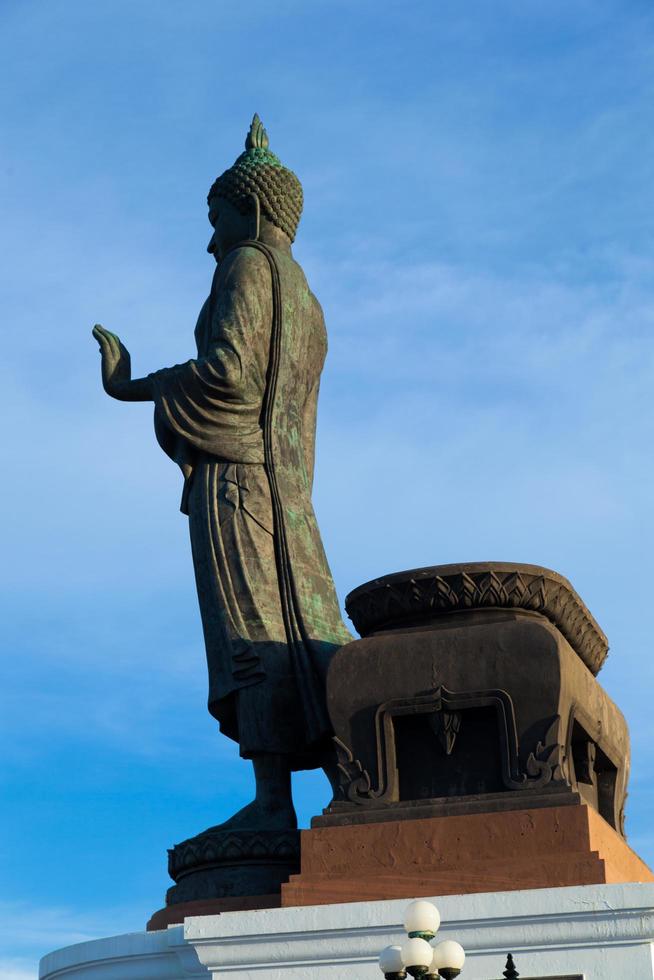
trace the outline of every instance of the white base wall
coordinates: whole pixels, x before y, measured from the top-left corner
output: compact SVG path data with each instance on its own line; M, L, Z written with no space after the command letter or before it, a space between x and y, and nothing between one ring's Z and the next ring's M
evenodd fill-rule
M224 913L220 915L187 918L184 924L153 933L139 932L74 945L51 953L41 960L40 980L183 980L205 978L237 980L382 980L376 961L383 946L403 941L402 917L409 900L400 900ZM587 886L432 898L443 918L439 938L454 938L465 947L467 958L460 980L501 980L507 952L512 952L521 978L583 978L587 980L654 980L654 883Z

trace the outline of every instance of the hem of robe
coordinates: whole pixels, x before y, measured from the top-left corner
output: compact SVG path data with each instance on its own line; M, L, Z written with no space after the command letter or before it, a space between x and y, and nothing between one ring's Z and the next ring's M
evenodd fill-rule
M258 744L249 744L243 739L238 722L238 704L240 689L233 691L221 698L209 701L208 706L209 712L218 723L220 732L239 745L239 753L242 758L249 759L266 754L282 755L286 757L291 771L302 771L322 768L325 756L331 746L333 733L327 730L312 745L306 745L302 751L297 751L297 740L291 752L286 744L276 744L272 739Z

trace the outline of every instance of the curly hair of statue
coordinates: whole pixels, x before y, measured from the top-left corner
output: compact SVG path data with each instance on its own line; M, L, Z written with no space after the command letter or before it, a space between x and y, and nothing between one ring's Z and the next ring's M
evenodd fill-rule
M268 136L256 113L245 141L245 150L231 167L215 180L208 193L208 203L217 197L228 201L244 215L250 212L252 194L258 197L262 213L288 236L290 240L294 241L303 206L303 189L297 177L291 170L284 167L278 157L270 151Z

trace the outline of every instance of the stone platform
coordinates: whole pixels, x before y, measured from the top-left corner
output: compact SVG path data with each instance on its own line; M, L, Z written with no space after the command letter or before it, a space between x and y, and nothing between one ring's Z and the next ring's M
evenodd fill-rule
M40 980L206 980L227 976L232 980L343 980L379 980L378 955L383 946L403 941L402 919L408 901L404 900L356 903L234 912L185 919L185 923L155 932L138 932L89 941L52 952L41 961ZM459 940L467 952L461 980L497 980L501 978L508 950L512 952L521 977L563 980L654 980L653 955L654 927L654 884L605 885L450 896L430 893L429 898L437 904L443 921L438 938Z
M579 803L572 805L430 817L345 826L317 827L301 833L301 872L282 885L282 906L312 905L428 896L627 882L654 882L654 875L614 829L591 806Z

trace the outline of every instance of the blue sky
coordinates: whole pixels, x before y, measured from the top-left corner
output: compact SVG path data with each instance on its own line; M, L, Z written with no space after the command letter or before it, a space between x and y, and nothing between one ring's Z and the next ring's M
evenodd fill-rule
M204 654L177 470L155 445L149 406L112 403L99 388L99 358L89 330L96 320L119 333L130 349L136 375L183 360L192 353L192 329L212 275L205 204L206 189L239 152L253 111L263 116L273 148L304 182L306 203L296 253L325 309L331 344L321 395L315 501L339 595L381 573L425 564L488 559L542 563L569 577L609 636L612 653L600 679L630 721L634 754L627 826L633 846L654 862L650 610L652 605L654 388L654 125L654 13L650 3L625 0L402 0L282 0L154 2L150 0L1 0L0 5L0 218L3 329L0 387L5 403L1 616L5 672L2 688L3 805L1 830L0 973L9 980L32 980L39 954L79 939L137 929L164 900L166 847L227 816L251 795L251 773L207 715ZM328 799L322 775L300 776L296 788L303 825Z

